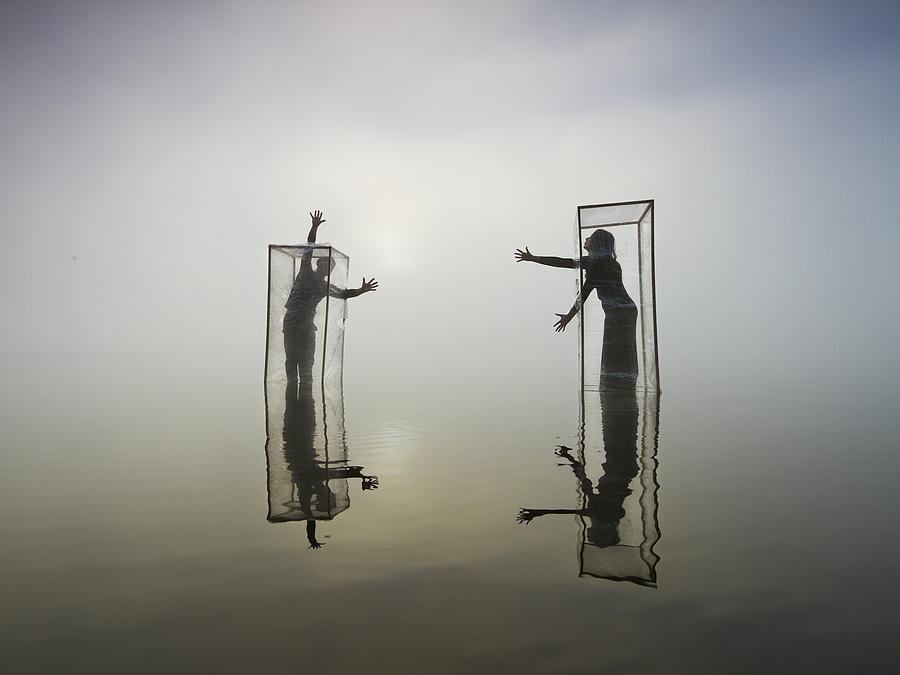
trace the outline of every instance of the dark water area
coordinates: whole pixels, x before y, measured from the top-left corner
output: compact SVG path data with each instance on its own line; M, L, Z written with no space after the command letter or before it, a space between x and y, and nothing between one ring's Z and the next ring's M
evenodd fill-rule
M559 446L571 448L605 514L621 506L600 487L611 440L595 417L582 433L575 380L526 386L510 377L419 383L410 378L376 387L345 375L343 435L348 463L379 477L377 490L348 479L347 508L317 524L318 549L310 547L304 522L270 522L265 399L258 363L211 363L22 355L3 359L0 542L3 593L0 672L304 672L554 673L891 672L895 663L898 605L892 579L900 559L896 528L900 433L894 388L867 382L824 382L667 377L657 404L640 408L642 430L658 423L650 446L637 446L637 467L648 482L651 583L585 574L585 548L592 521L583 514L585 484ZM604 565L616 546L595 520L591 564ZM522 509L552 511L523 522Z

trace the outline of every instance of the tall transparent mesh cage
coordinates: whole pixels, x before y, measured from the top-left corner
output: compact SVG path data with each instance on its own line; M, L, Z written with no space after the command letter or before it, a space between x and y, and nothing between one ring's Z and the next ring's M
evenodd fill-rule
M347 481L337 470L347 465L342 386L344 330L347 309L346 292L350 258L332 246L310 244L302 246L270 246L267 344L265 375L269 520L276 521L331 519L350 505Z
M579 291L581 299L579 341L579 356L582 390L619 389L659 390L659 372L657 352L654 263L654 200L577 207L576 243L579 253Z
M659 392L633 390L627 391L582 391L580 462L584 469L580 484L581 507L579 516L580 534L578 553L580 574L655 587L657 580L656 566L659 558L653 549L659 538L657 460L659 409Z

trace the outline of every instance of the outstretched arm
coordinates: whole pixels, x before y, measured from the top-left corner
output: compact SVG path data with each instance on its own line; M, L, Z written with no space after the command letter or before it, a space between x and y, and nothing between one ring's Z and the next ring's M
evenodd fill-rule
M573 259L548 256L537 256L531 253L527 246L523 249L516 249L514 255L517 262L535 262L539 264L555 267L566 268L572 269L576 268L576 261Z
M300 269L301 273L295 278L294 287L304 284L312 272L312 260L313 248L309 247L302 255ZM318 227L326 220L322 218L322 212L318 210L309 213L312 221L311 227L307 236L307 243L314 244L316 241Z
M323 213L319 210L315 211L310 213L310 215L312 222L307 238L307 243L315 243L316 241L318 227L323 223L327 221L322 217Z
M368 282L363 276L362 285L358 288L346 289L338 293L338 296L346 299L358 296L368 292L377 290L378 286L378 282L372 277Z
M554 325L556 332L560 332L564 331L567 325L575 316L589 295L593 287L589 286L585 283L583 284L579 295L568 312L564 314L555 314L558 318Z

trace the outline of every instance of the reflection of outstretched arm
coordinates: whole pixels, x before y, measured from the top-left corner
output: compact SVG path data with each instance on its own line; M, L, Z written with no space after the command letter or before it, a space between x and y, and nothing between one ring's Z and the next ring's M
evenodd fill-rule
M571 448L564 446L559 446L555 452L556 456L562 458L567 459L585 495L592 494L592 486L586 474L585 469L583 464L575 459L571 454Z
M569 258L564 258L548 256L537 256L531 253L527 246L523 249L516 249L514 255L517 262L527 261L528 262L535 262L543 265L555 267L572 269L576 268L576 260Z
M579 509L533 509L521 508L516 519L519 524L529 524L534 518L545 515L558 514L579 515L583 513L583 510Z
M359 466L347 466L345 467L339 467L328 469L328 478L362 478L362 490L378 489L379 484L378 476L362 474L363 467Z
M562 445L557 447L555 452L556 456L568 460L568 464L572 469L581 486L582 491L587 495L591 494L591 485L586 475L583 464L575 459L571 453L571 448ZM521 524L528 524L535 518L540 516L556 514L583 515L586 509L533 509L521 508L517 516L517 521Z

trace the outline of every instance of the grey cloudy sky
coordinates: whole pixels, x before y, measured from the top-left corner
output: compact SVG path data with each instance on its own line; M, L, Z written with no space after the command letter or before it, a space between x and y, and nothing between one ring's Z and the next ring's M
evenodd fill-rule
M525 367L548 372L574 368L575 332L553 333L553 313L567 309L574 287L568 274L513 262L512 250L526 244L539 253L571 255L576 205L643 198L657 199L657 270L662 378L704 368L813 374L826 367L839 374L897 372L897 250L900 11L893 2L434 2L4 2L0 8L2 282L3 351L175 352L263 364L267 244L301 242L311 209L322 209L328 219L321 236L351 255L351 278L375 274L382 288L351 306L347 360L374 379L399 371L468 377Z

